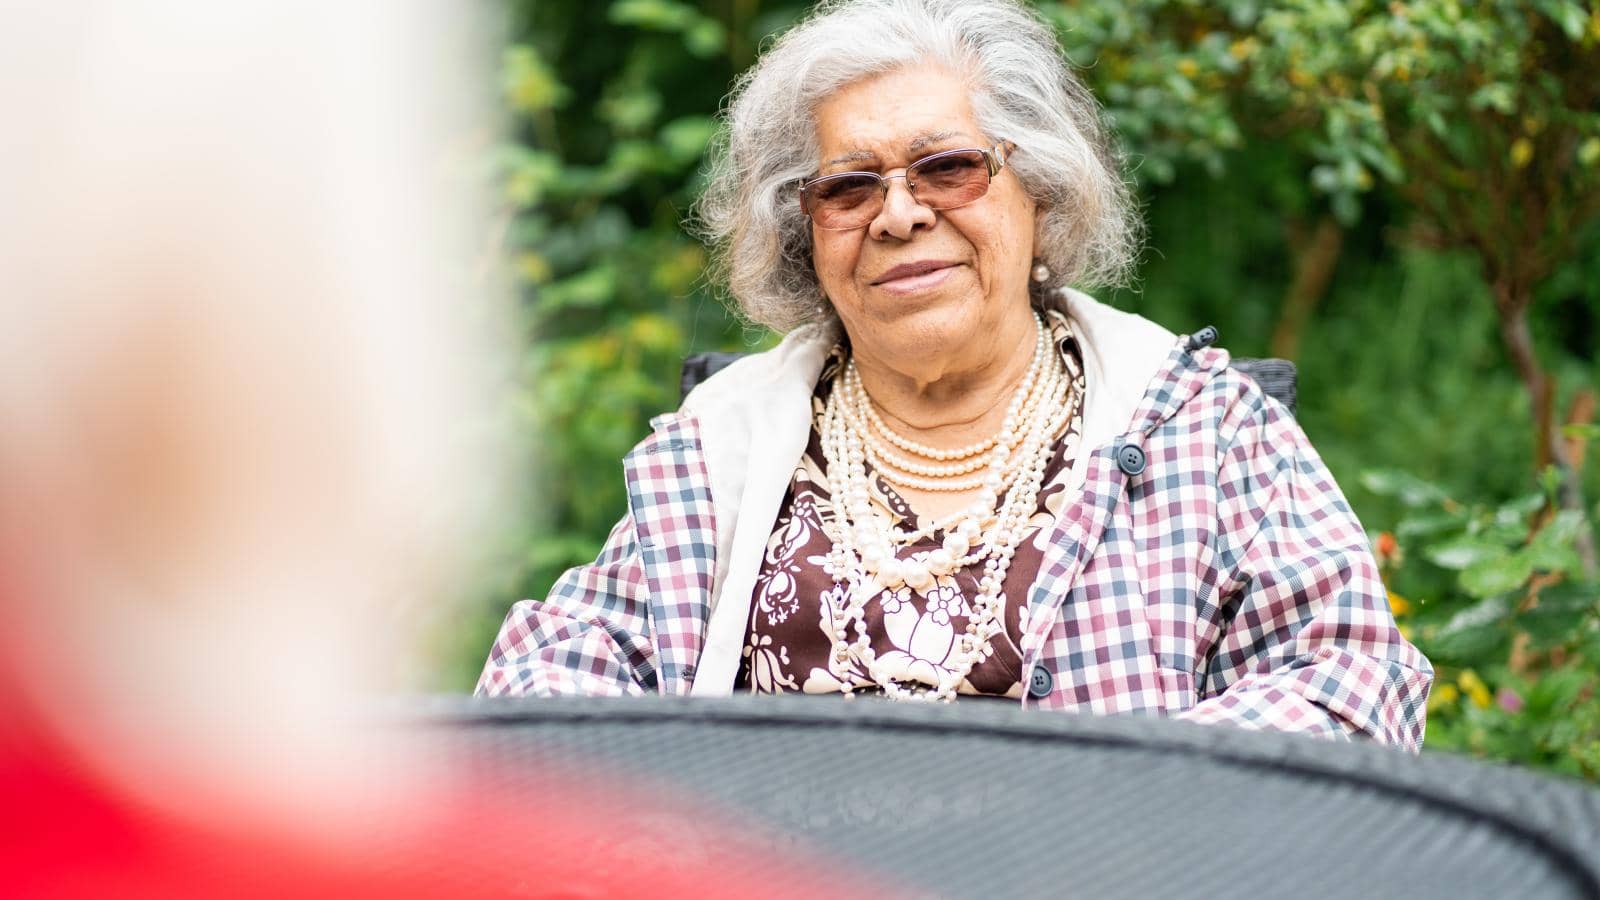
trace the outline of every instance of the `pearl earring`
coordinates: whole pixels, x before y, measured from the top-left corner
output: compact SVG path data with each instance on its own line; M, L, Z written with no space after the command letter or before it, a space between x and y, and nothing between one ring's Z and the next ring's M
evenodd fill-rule
M1037 283L1043 283L1049 280L1051 276L1051 271L1047 265L1041 261L1034 266L1031 273L1032 280Z

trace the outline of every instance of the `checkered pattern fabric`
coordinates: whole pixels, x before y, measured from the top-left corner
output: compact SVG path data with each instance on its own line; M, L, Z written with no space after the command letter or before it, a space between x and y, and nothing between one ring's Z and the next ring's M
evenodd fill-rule
M1052 693L1031 703L1050 709L1082 709L1098 713L1155 712L1194 720L1343 737L1360 735L1412 750L1420 749L1432 670L1424 657L1398 633L1363 528L1294 419L1247 376L1226 367L1225 350L1186 351L1180 343L1168 361L1166 382L1151 390L1120 443L1140 445L1148 461L1144 471L1130 477L1117 464L1114 444L1092 455L1082 494L1030 593L1029 665L1042 665L1054 676Z
M606 696L639 695L647 692L686 693L702 643L713 578L714 514L695 421L690 417L661 416L651 422L656 431L623 461L631 511L614 528L595 563L567 571L544 601L524 600L514 605L494 645L476 692L483 695L573 695Z
M1021 701L1044 709L1154 714L1340 738L1361 737L1416 751L1421 747L1432 669L1397 630L1363 529L1321 460L1291 415L1216 349L1189 350L1180 337L1122 438L1090 454L1081 495L1062 517L1029 596L1029 629L1023 640L1024 672L1049 674L1045 696ZM630 510L594 564L569 571L545 601L516 604L496 641L478 688L480 695L687 693L709 612L716 543L709 484L693 416L671 416L627 458ZM1144 471L1129 476L1117 463L1117 451L1129 443L1144 450Z

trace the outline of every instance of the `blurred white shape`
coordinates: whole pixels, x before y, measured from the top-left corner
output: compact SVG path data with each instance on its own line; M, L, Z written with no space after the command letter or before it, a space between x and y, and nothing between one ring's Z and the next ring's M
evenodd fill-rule
M16 653L26 684L76 746L162 802L214 802L218 793L301 820L337 789L362 730L338 728L355 701L410 683L419 629L448 606L464 544L490 519L506 456L493 440L494 384L508 356L495 339L496 295L469 278L474 239L484 231L469 185L448 177L447 145L486 132L475 98L474 59L489 58L467 4L133 0L0 4L0 548L23 560L29 601L0 649Z

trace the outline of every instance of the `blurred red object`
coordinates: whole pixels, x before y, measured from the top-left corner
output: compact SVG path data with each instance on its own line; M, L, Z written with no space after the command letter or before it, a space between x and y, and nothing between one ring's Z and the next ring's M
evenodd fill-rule
M364 897L670 898L864 896L862 889L842 887L846 871L806 864L805 855L786 849L781 860L757 841L684 802L616 781L552 771L544 778L539 809L505 802L467 777L416 791L416 804L401 804L406 822L384 821L376 838L339 834L338 851L329 847L326 830L309 827L299 833L226 801L188 805L205 813L187 816L153 806L88 760L51 722L71 710L45 710L26 692L11 639L20 631L8 627L0 638L0 797L5 797L5 815L0 817L0 893L12 898ZM0 609L17 613L15 585L0 584ZM330 796L330 813L341 802Z
M1375 543L1375 554L1381 568L1386 570L1397 567L1403 563L1404 557L1403 552L1396 538L1391 532L1384 531L1379 533Z

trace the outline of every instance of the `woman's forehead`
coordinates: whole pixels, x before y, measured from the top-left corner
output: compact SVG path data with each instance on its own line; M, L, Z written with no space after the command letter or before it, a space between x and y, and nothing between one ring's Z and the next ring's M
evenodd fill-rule
M971 144L982 142L964 83L940 66L918 65L864 78L839 89L816 107L815 124L822 165L869 161L931 152L958 140Z

